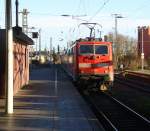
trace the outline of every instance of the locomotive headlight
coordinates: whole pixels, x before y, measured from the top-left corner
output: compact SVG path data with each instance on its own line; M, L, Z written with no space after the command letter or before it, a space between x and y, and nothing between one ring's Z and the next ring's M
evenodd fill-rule
M112 72L109 73L110 81L114 81L114 73Z
M82 71L81 69L81 73L84 73L83 69Z
M108 73L109 71L109 66L107 67L106 65L104 72L104 73Z
M105 70L104 73L108 73L108 70Z

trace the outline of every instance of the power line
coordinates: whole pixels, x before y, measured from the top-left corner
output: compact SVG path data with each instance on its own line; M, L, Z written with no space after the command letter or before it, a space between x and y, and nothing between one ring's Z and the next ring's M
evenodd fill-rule
M82 1L84 12L85 10L85 14L87 14L87 11L86 4L85 0Z
M134 17L136 17L140 14L138 13L142 13L141 12L144 7L144 10L146 6L149 6L149 3L146 3L150 1L148 0L146 0L142 3L144 4L142 4L138 7L132 11L134 13ZM136 11L136 15L135 13Z
M53 14L49 12L32 12L29 14L36 15L43 15L56 16L61 16L59 15Z
M78 3L77 11L80 10L81 2L83 0L79 0L79 5Z
M139 6L138 8L134 10L134 12L139 11L143 8L146 7L144 6L148 4L146 2L150 1L149 0L145 0L143 3L145 4Z
M87 14L86 3L85 5L85 0L79 0L78 6L77 7L75 11L75 14L77 14L81 13L82 15L83 10L85 14Z
M96 12L89 20L90 21L103 9L110 0L105 0L103 4Z

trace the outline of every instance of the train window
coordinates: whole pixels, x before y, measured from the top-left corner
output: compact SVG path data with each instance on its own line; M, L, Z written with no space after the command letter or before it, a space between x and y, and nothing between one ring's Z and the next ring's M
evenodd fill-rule
M80 54L94 54L93 45L80 45Z
M108 47L104 45L96 45L95 48L95 54L108 54Z

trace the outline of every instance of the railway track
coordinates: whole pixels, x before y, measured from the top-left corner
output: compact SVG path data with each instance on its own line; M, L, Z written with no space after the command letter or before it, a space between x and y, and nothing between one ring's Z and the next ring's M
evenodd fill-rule
M98 117L98 118L103 125L106 130L107 131L134 131L132 130L139 131L137 130L144 131L149 131L150 129L150 121L140 115L125 105L109 95L105 93L91 92L90 91L88 95L82 94L88 103L90 103L90 105L93 110Z
M134 76L146 79L150 79L150 74L146 73L137 72L131 71L125 71L126 73L131 75Z
M130 79L117 76L115 76L115 81L122 84L127 86L128 87L133 89L134 88L138 90L146 93L150 93L150 84L148 83L144 83L142 82L141 84L141 82L137 80L138 81Z

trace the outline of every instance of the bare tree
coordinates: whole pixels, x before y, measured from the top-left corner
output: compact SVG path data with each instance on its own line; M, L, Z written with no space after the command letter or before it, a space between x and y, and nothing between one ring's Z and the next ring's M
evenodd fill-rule
M137 68L139 64L137 52L137 40L131 37L120 34L117 35L117 37L116 41L112 38L114 38L114 34L113 33L109 33L108 36L108 41L112 42L113 44L113 49L114 63L115 69L118 69L120 64L122 64L125 66L123 67L130 68L135 67Z

